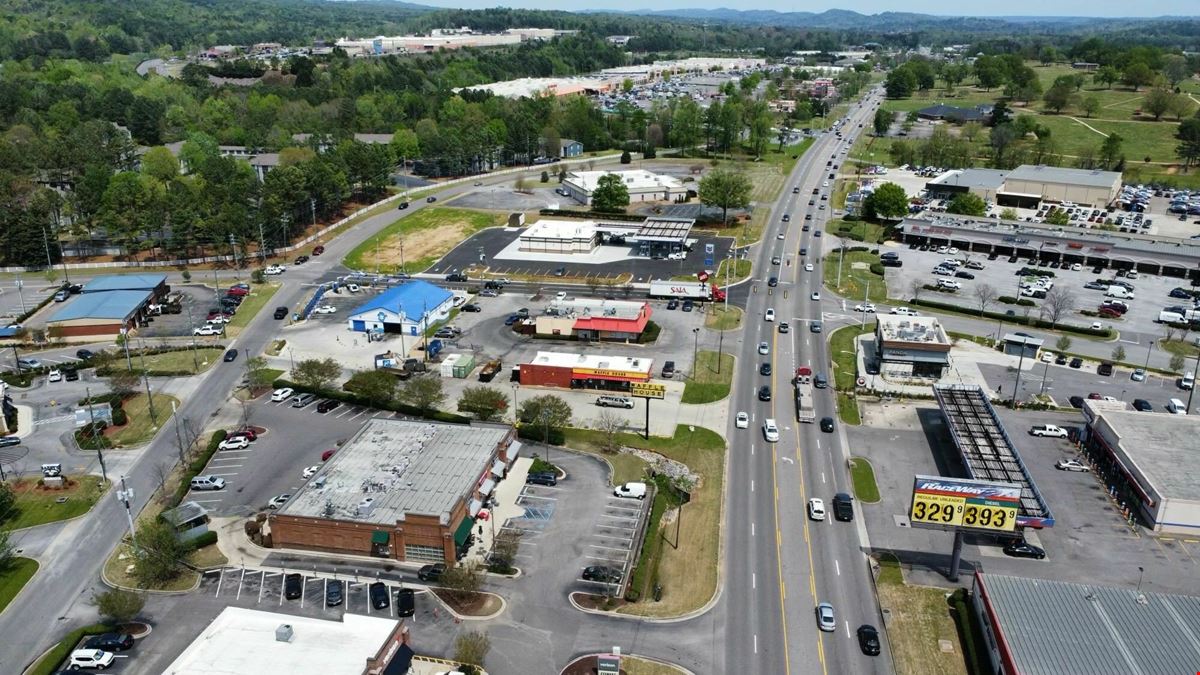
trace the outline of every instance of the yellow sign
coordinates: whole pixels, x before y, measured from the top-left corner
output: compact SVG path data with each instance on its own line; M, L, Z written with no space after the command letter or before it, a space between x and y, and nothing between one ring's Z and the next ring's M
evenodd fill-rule
M633 382L629 384L631 396L648 398L661 399L665 399L665 385L659 384Z
M1011 532L1016 528L1021 489L1015 486L978 481L917 476L914 488L910 517L912 525L951 528L958 527Z
M592 368L572 368L572 374L578 376L591 375L624 378L642 378L646 377L646 373L635 371L629 371Z

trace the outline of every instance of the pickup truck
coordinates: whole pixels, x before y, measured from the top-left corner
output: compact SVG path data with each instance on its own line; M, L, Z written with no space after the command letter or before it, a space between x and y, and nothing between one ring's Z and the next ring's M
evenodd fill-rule
M1034 425L1030 430L1030 435L1040 437L1066 438L1068 434L1067 430L1058 426L1050 424Z

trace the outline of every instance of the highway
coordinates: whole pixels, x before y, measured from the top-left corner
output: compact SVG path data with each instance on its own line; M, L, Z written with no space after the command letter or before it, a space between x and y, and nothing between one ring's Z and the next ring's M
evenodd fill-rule
M850 453L838 421L834 433L823 433L818 423L798 424L791 380L797 365L813 365L815 372L831 372L826 333L811 334L808 322L821 319L822 302L811 300L810 293L821 292L820 228L832 216L832 205L812 193L814 189L831 194L833 186L826 163L837 152L836 164L842 165L849 138L869 130L878 93L872 93L868 103L851 107L843 141L830 132L820 137L797 164L772 212L772 220L755 255L755 273L746 305L746 323L730 410L730 469L727 512L726 635L725 672L800 673L849 673L892 672L885 638L883 656L871 657L861 654L854 631L865 622L883 630L864 551L866 533L858 517L852 524L834 520L831 512L824 522L809 521L805 507L810 496L824 499L828 510L835 492L852 492L846 461ZM827 634L818 630L814 609L819 602L833 603L838 629ZM833 389L816 390L816 418L837 417ZM778 443L766 443L761 429L765 418L775 418L781 430ZM733 415L742 410L751 414L750 429L733 429ZM771 402L758 401L757 389L769 383L773 394ZM772 376L759 376L759 364L772 363ZM765 340L771 349L768 357L758 354L758 345ZM776 322L763 321L767 308L776 310ZM777 326L784 320L791 325L788 334L780 333ZM765 281L776 274L780 285L770 289ZM771 266L771 256L783 257L783 266ZM813 272L804 272L804 260L814 262ZM807 258L798 257L801 246L810 249ZM813 231L802 232L803 224L810 223ZM792 222L781 222L785 212Z

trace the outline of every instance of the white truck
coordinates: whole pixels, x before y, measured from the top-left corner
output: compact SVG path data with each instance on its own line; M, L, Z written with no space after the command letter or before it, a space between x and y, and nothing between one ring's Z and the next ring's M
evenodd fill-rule
M1159 323L1176 324L1180 324L1200 321L1200 310L1192 309L1175 308L1184 310L1181 313L1172 309L1165 309L1161 310L1157 320Z
M661 280L652 280L650 284L649 296L655 297L700 300L711 300L715 302L724 300L725 292L715 285L699 281L692 282Z
M804 423L813 423L815 419L815 412L812 382L812 369L807 366L801 366L796 369L794 380L794 391L797 421Z

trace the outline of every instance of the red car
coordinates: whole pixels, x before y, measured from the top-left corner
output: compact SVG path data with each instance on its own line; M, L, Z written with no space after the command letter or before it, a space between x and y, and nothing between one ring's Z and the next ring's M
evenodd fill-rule
M251 428L247 427L245 428L239 429L229 433L227 437L230 438L241 437L245 437L252 442L257 440L257 433Z
M314 248L312 252L312 256L319 256L324 253L325 249L324 245L319 245Z
M1094 392L1088 394L1088 399L1093 400L1100 400L1103 398L1101 394Z
M321 462L327 461L336 453L336 449L325 450L321 456Z
M227 295L236 296L243 296L248 295L249 289L244 287L238 286L234 286L227 290Z

